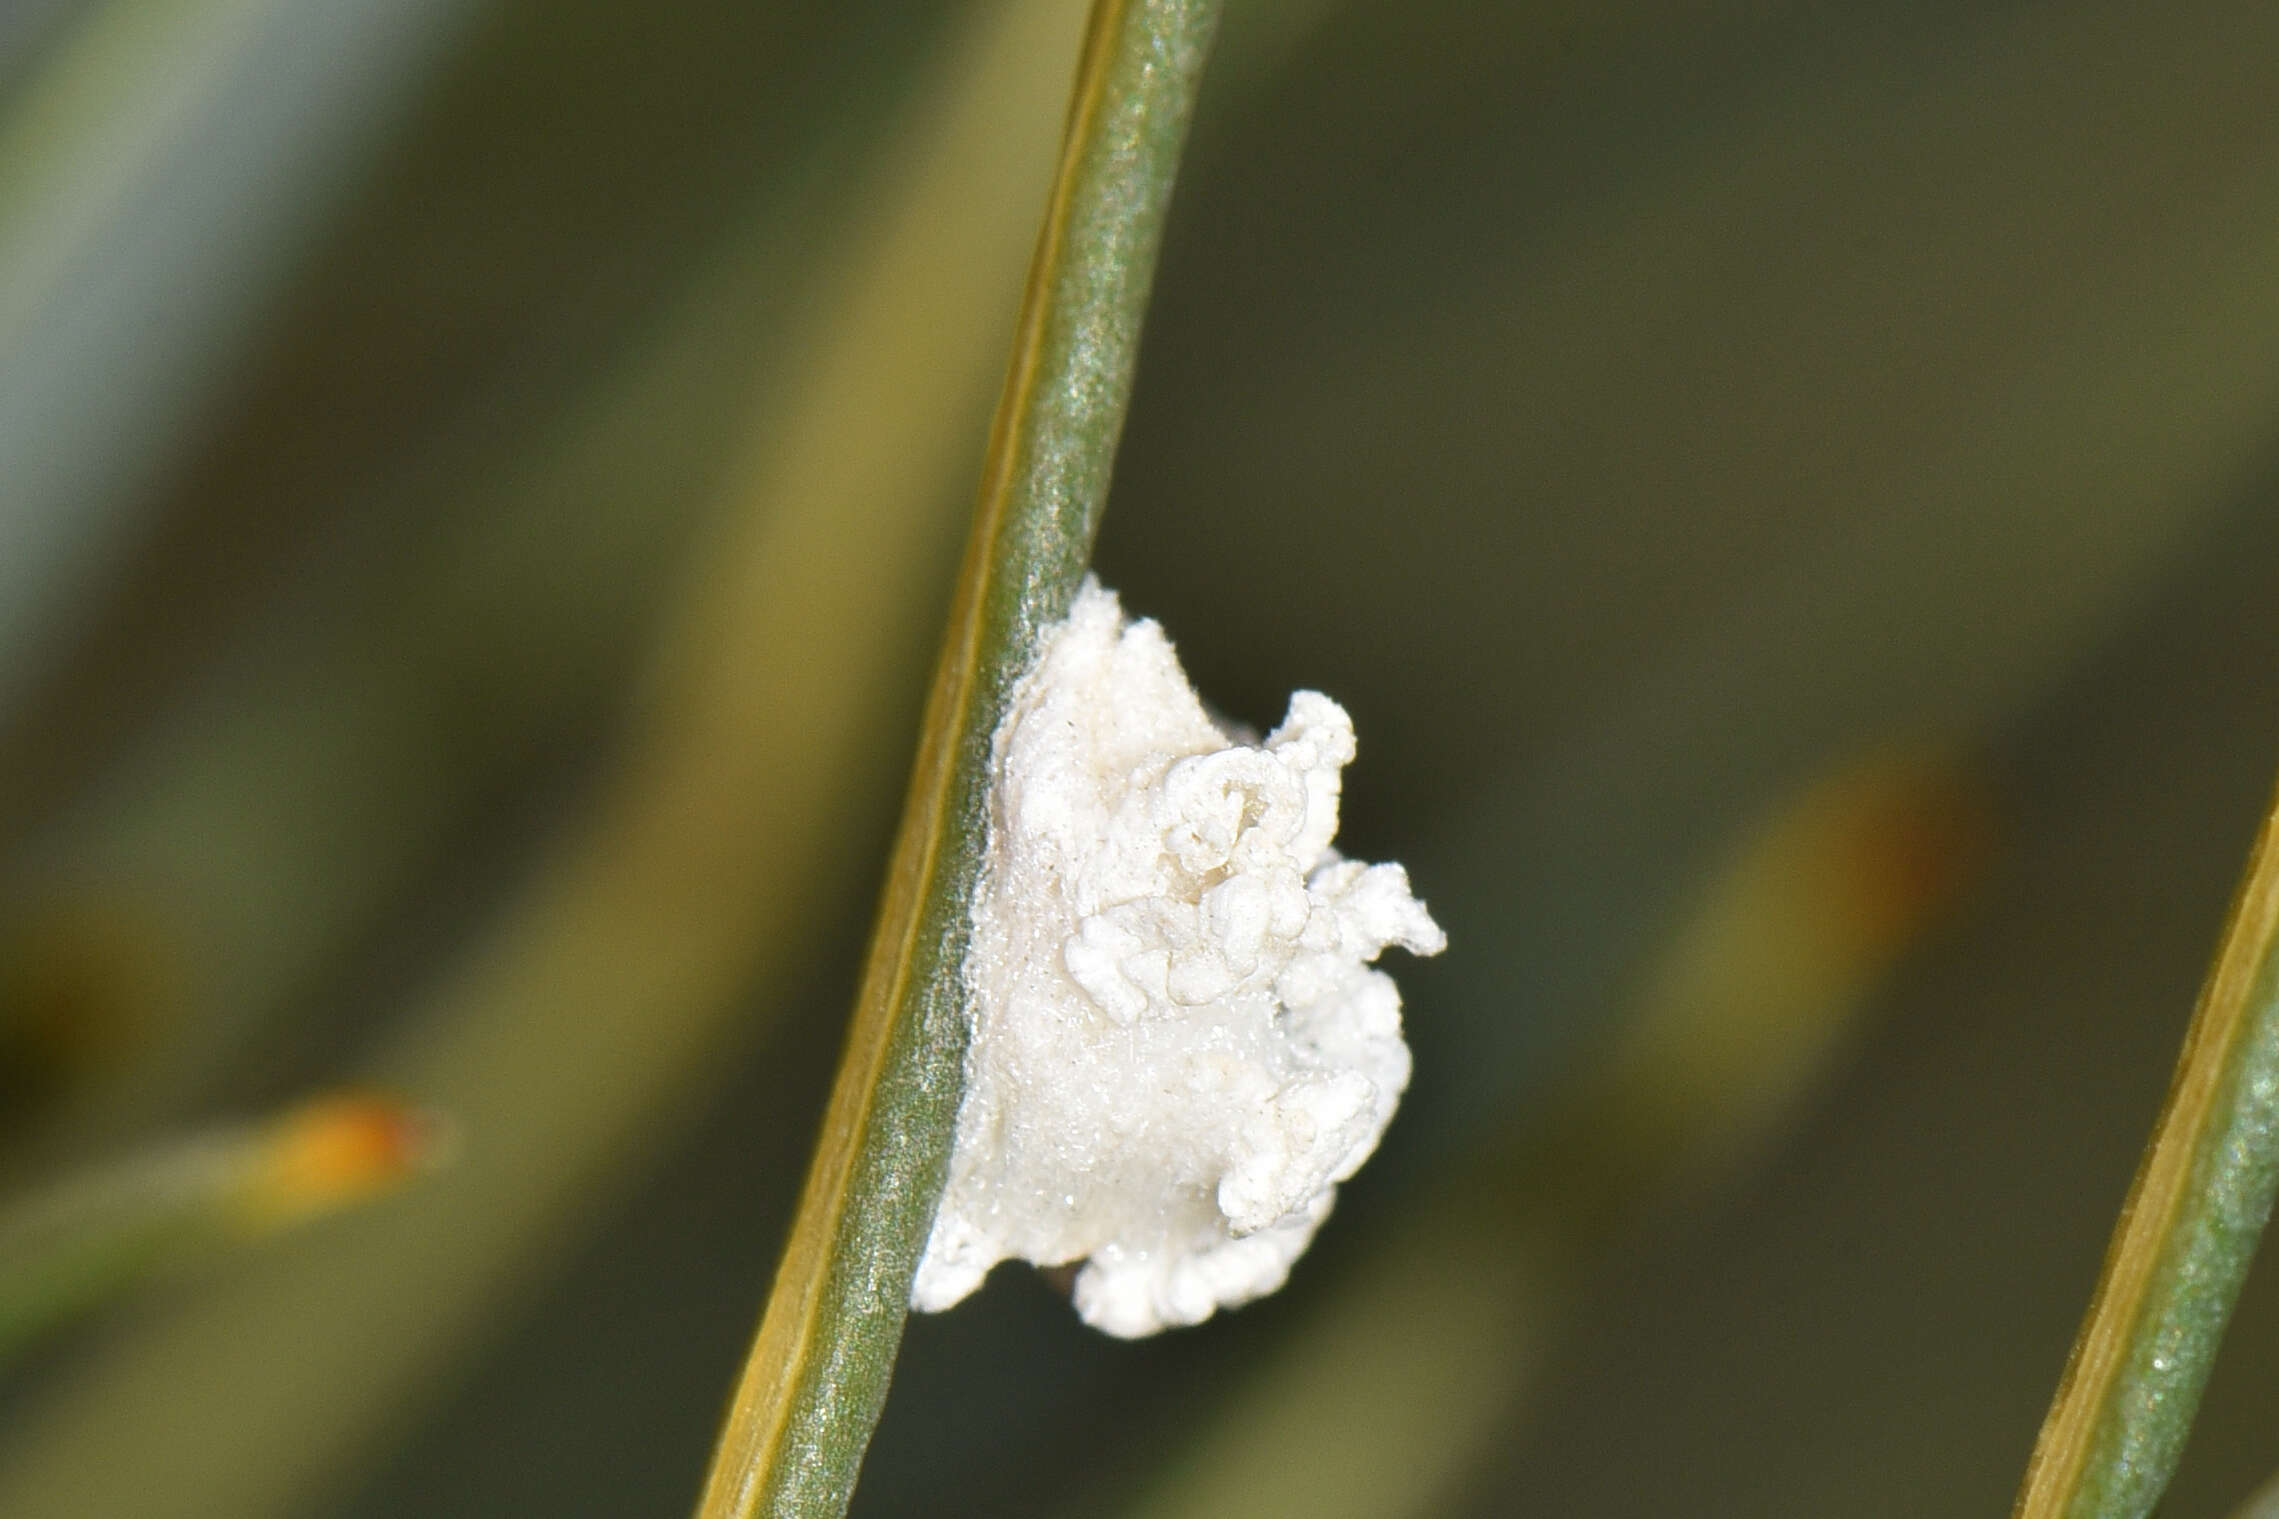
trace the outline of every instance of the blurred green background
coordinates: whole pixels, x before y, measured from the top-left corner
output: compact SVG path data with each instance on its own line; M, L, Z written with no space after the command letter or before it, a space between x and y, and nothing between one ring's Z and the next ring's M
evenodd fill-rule
M1294 686L1333 693L1359 724L1343 846L1407 864L1453 947L1400 977L1418 1073L1402 1116L1282 1295L1194 1330L1127 1345L1085 1332L1043 1278L1010 1269L952 1314L916 1321L855 1509L867 1515L1914 1515L2005 1512L2073 1334L2279 754L2279 12L2255 3L1233 3L1179 190L1098 567L1231 717L1270 726ZM343 1086L387 1089L451 1122L450 1164L280 1238L165 1241L0 1366L0 1514L648 1515L686 1511L774 1263L835 1054L1076 53L1077 1L34 0L0 8L0 1189L0 1308L14 1219L108 1166L153 1176L196 1135ZM2165 1516L2227 1516L2279 1463L2279 1292L2253 1279Z

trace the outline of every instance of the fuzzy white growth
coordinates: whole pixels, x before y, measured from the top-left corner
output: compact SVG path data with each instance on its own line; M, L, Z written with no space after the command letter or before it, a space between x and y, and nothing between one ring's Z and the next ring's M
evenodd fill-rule
M1086 1264L1075 1280L1075 1304L1087 1323L1124 1337L1193 1322L1276 1289L1331 1208L1335 1190L1374 1150L1410 1074L1394 982L1368 966L1388 944L1430 955L1446 943L1398 866L1350 863L1333 851L1342 768L1355 754L1351 720L1317 692L1295 693L1283 724L1259 746L1237 743L1208 718L1156 623L1125 623L1116 597L1088 578L1067 621L1052 631L996 735L987 862L974 910L967 980L975 1018L951 1174L912 1293L915 1307L938 1311L966 1297L1000 1259Z

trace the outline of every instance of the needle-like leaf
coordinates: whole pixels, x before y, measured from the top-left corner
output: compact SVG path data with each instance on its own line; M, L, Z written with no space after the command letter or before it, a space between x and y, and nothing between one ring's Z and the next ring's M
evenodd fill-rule
M336 1210L397 1182L435 1157L436 1124L426 1116L393 1101L373 1097L335 1096L307 1103L267 1123L221 1130L161 1143L112 1164L77 1174L0 1209L0 1363L51 1327L128 1290L154 1273L313 1216Z
M2029 1466L2013 1519L2142 1519L2153 1512L2177 1465L2225 1326L2279 1188L2279 804L2275 804L2256 840L2216 960L2200 998L2166 1102L2120 1218L2096 1293Z
M1098 0L1085 41L1061 163L1034 262L910 789L847 1046L789 1243L728 1415L698 1512L705 1518L842 1513L885 1396L907 1311L911 1279L943 1185L962 1086L967 1017L962 978L970 896L980 870L991 741L1011 689L1031 661L1040 631L1064 615L1090 554L1132 383L1139 333L1176 169L1219 8L1215 0Z

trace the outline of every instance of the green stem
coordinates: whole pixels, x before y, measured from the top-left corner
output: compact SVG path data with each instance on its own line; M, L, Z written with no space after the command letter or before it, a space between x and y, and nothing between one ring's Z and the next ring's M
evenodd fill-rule
M2213 969L2201 996L2167 1100L2115 1233L2098 1289L2030 1464L2013 1519L2142 1519L2153 1512L2177 1465L2225 1327L2279 1188L2279 803L2259 833Z
M701 1519L842 1514L891 1379L915 1268L943 1187L962 1089L968 1012L962 975L971 895L981 870L991 743L1012 688L1031 663L1042 631L1064 616L1090 557L1133 380L1139 336L1171 190L1219 6L1216 0L1097 0L1085 41L1059 172L1034 262L903 819L845 1053L793 1230L727 1418L699 1507Z

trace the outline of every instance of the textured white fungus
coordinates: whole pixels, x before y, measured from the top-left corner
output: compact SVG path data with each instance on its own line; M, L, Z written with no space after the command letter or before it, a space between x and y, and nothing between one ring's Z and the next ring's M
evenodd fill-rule
M974 907L967 975L974 1024L950 1177L912 1293L915 1307L938 1311L966 1297L1000 1259L1082 1266L1074 1300L1085 1321L1122 1337L1189 1323L1276 1289L1331 1208L1334 1191L1374 1150L1410 1074L1395 984L1369 965L1388 944L1430 955L1446 943L1398 866L1347 862L1333 850L1342 768L1355 754L1350 718L1325 695L1296 692L1284 721L1262 744L1240 743L1209 719L1157 624L1125 621L1115 596L1088 578L1067 621L1050 631L995 737L987 857Z

